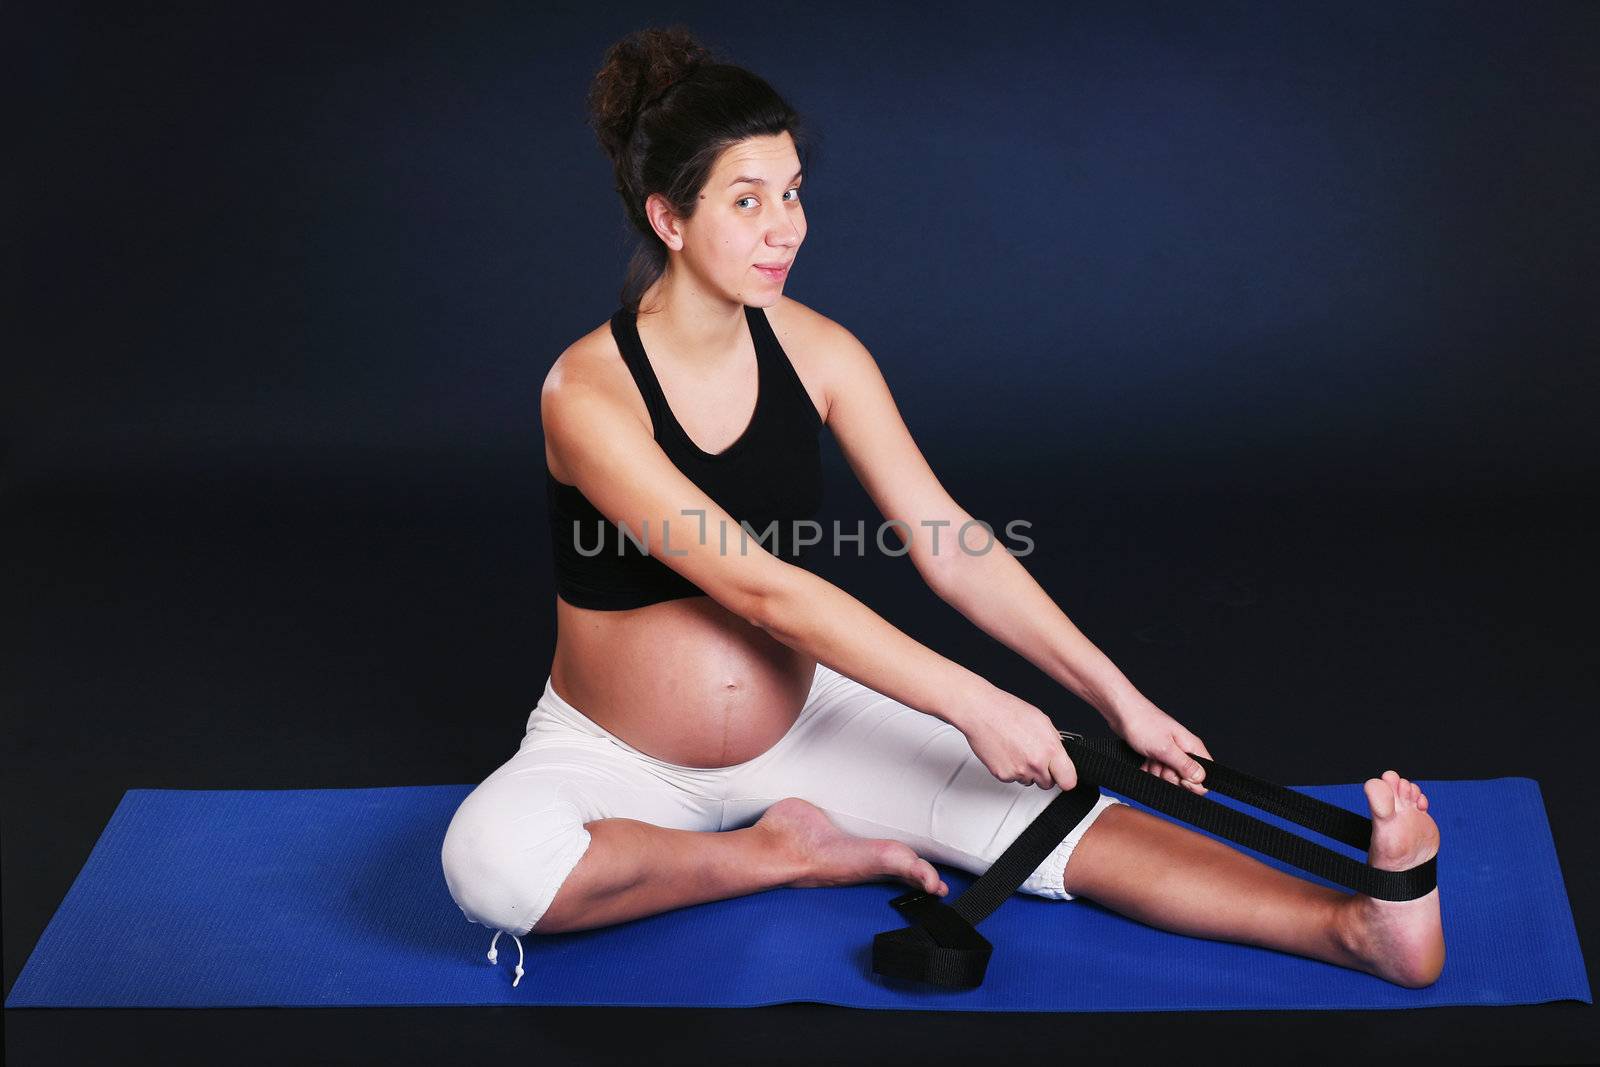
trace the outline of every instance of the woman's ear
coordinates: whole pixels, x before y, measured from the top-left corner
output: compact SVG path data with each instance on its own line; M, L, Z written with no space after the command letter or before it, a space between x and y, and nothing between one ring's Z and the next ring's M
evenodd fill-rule
M644 205L645 213L654 231L669 250L681 250L684 244L681 229L681 221L674 212L664 196L658 193L652 193L646 200Z

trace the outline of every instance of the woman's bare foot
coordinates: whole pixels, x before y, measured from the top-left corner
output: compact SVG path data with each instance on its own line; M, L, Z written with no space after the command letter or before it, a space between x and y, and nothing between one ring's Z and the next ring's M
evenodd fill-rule
M1360 893L1352 896L1345 908L1345 940L1365 971L1410 989L1431 985L1442 971L1445 955L1437 886L1425 896L1407 901L1380 900ZM1427 814L1428 800L1419 787L1389 770L1380 778L1368 779L1363 787L1372 813L1373 829L1368 863L1376 869L1398 871L1415 867L1438 854L1440 837L1437 825Z
M797 887L818 887L851 885L891 878L901 880L916 888L944 897L949 891L932 865L921 858L907 844L889 839L870 839L849 834L835 826L822 810L801 798L789 797L773 803L754 826L769 831L805 875L787 884Z

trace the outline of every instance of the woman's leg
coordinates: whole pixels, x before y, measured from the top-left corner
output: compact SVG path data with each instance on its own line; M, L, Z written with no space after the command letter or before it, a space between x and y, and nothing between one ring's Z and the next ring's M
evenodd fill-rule
M1431 984L1445 964L1445 941L1438 911L1438 889L1413 901L1379 901L1363 894L1349 894L1297 878L1202 834L1124 805L1089 827L1062 873L1063 886L1142 923L1192 936L1259 945L1354 968L1412 988ZM1367 861L1382 870L1408 870L1438 854L1438 828L1427 813L1427 798L1416 785L1388 770L1364 785L1373 820L1373 841Z
M1063 882L1075 896L1088 897L1117 912L1147 924L1191 936L1252 943L1351 966L1356 962L1338 935L1338 917L1347 895L1274 869L1225 844L1125 804L1088 831L1063 872Z
M1257 944L1368 971L1402 984L1425 985L1436 977L1443 958L1436 891L1416 901L1392 902L1345 894L1279 871L1209 837L1120 803L1097 808L1023 885L1021 891L1066 900L1080 894L1149 925L1186 934ZM791 803L783 820L808 831L808 864L825 866L832 850L847 848L850 834L900 840L924 857L980 874L1060 791L997 781L977 758L958 730L837 674L819 693L819 704L771 754L730 780L730 825L752 818L780 798L796 798L816 807L812 820ZM1424 861L1437 851L1438 834L1417 788L1390 772L1366 784L1375 819L1371 863L1383 869L1406 869Z
M725 827L749 826L781 800L793 798L819 810L826 819L802 824L792 810L783 823L808 842L807 862L817 869L831 866L834 850L852 848L850 838L898 841L916 857L981 874L1061 791L999 782L973 753L965 737L953 727L823 667L821 678L797 723L772 750L731 774L726 782ZM1063 865L1080 838L1106 810L1125 805L1104 793L1096 806L1019 886L1021 893L1070 900L1062 885Z
M548 684L517 755L490 775L461 803L446 834L441 857L450 892L468 920L515 934L565 932L602 927L682 907L789 885L851 884L886 877L932 891L939 883L937 871L898 842L851 839L844 847L830 850L827 864L808 863L799 828L781 809L751 826L725 828L721 770L678 767L635 752L560 698Z
M706 842L698 850L682 843L699 840L696 832L717 829L721 814L720 804L689 783L675 780L625 749L557 697L547 684L517 753L487 777L463 801L453 816L442 846L443 870L451 895L468 920L514 934L586 927L585 918L619 911L620 900L653 862L666 867L678 896L690 874L665 862L668 855L713 861L715 852L733 852L748 878L765 877L767 865L754 850L737 850L737 842Z
M1223 843L1169 821L1124 805L1096 822L1082 838L1063 872L1063 884L1071 891L1146 924L1192 936L1255 944L1366 971L1408 987L1426 986L1436 980L1445 960L1437 889L1412 901L1382 901L1321 886L1273 868ZM1364 785L1375 823L1369 863L1383 870L1404 870L1426 861L1437 853L1439 836L1420 789L1391 770Z
M538 933L561 933L603 927L688 906L753 893L792 884L800 875L794 859L760 826L725 832L677 829L634 820L611 817L584 824L592 841L534 928Z

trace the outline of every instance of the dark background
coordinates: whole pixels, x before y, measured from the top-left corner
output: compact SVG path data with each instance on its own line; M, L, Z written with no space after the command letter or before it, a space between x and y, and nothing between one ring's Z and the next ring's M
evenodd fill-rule
M1030 572L1145 693L1197 732L1221 761L1292 784L1358 781L1392 767L1417 780L1530 776L1540 782L1587 957L1596 954L1595 700L1597 419L1600 5L1591 3L854 5L8 4L0 19L9 151L3 421L4 971L8 990L125 789L328 787L477 782L513 751L550 667L554 614L536 392L555 355L611 314L631 242L582 99L607 44L632 29L678 21L775 84L825 135L803 190L810 231L785 292L847 326L872 350L933 470L974 515L1033 522ZM144 1049L168 1062L632 1056L617 1035L649 1034L655 1062L1066 1055L1097 1060L1428 1053L1455 1062L1576 1062L1600 1058L1593 1008L1564 1004L1404 1012L938 1015L795 1005L744 1011L557 1009L7 1012L8 1063ZM818 569L913 636L1045 708L1066 728L1102 729L1093 710L938 602L906 561L821 559ZM879 520L826 434L829 518ZM484 951L464 922L462 952Z

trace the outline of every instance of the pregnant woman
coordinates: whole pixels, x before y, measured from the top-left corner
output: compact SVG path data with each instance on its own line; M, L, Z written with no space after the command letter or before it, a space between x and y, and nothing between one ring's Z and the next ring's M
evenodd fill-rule
M1008 550L962 550L954 536L970 518L928 469L871 355L846 328L782 294L808 229L800 197L808 138L799 116L757 75L714 59L685 30L642 30L611 47L589 93L591 120L612 164L627 216L642 236L613 317L566 348L551 368L540 395L558 598L555 659L518 751L463 800L442 843L444 877L466 918L509 935L583 930L774 887L823 887L889 879L944 895L934 861L981 874L1077 775L1050 717L914 640L858 600L809 570L796 535L820 504L819 431L826 425L923 580L947 603L1094 707L1145 760L1144 770L1203 794L1202 769L1186 752L1211 757L1203 742L1146 698L1071 622ZM1193 936L1247 942L1362 970L1411 988L1433 983L1445 959L1437 890L1408 902L1348 894L1286 874L1213 839L1105 796L1020 887L1060 901L1082 896L1147 924ZM1436 854L1440 837L1419 787L1390 770L1364 784L1374 824L1369 863L1384 870L1408 870Z

